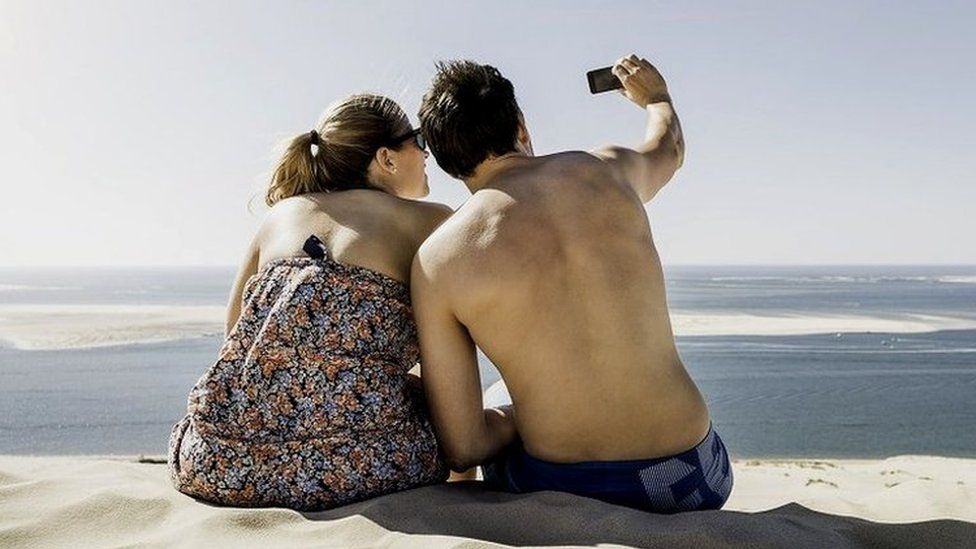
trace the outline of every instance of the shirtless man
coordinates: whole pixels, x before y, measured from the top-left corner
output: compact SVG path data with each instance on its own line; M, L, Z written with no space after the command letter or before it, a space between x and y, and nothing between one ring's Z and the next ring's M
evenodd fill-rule
M725 447L711 426L705 401L683 366L675 346L667 307L663 274L644 207L672 177L683 161L684 142L664 79L649 62L634 55L618 60L612 70L624 85L622 93L648 115L646 139L636 148L613 146L589 152L571 151L536 157L510 82L492 67L463 60L441 64L420 109L422 130L440 167L469 187L472 197L429 237L419 250L412 267L412 292L421 345L423 378L436 431L449 464L456 472L483 463L486 481L509 491L559 490L657 512L720 508L732 489L731 471ZM484 410L475 344L495 363L512 397L513 406Z

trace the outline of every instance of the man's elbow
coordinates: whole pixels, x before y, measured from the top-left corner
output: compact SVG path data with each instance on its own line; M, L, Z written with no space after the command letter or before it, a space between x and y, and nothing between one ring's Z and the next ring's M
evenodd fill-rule
M637 191L642 202L646 204L656 196L661 189L671 181L683 162L683 150L673 145L661 145L654 153L653 158L649 160L648 169L643 179L643 183L638 186Z
M671 140L674 144L672 147L672 161L674 164L674 172L678 171L685 163L685 142L680 136L676 136Z
M674 158L674 173L683 166L685 153L685 145L684 140L680 132L672 133L671 140Z
M685 148L683 139L680 133L674 131L670 131L662 137L654 153L654 163L658 165L661 171L667 174L666 179L670 179L677 170L683 165Z

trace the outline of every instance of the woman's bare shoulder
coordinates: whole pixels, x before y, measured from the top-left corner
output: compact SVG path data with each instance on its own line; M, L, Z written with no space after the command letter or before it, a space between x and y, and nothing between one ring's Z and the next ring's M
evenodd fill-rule
M418 233L418 237L423 240L441 224L453 214L454 210L442 203L423 201L404 201L412 203L406 207L412 212L410 226Z
M422 201L414 201L415 206L419 215L430 221L442 222L454 212L451 207L443 203Z

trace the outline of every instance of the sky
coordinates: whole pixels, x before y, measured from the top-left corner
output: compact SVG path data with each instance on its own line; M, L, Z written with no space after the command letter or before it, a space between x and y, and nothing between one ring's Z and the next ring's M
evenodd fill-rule
M688 142L684 167L647 208L664 264L976 264L976 137L976 32L976 3L896 1L740 2L353 2L0 1L0 266L237 265L264 212L260 197L281 140L311 129L328 103L352 93L371 90L397 99L413 119L437 59L467 58L494 65L513 82L538 154L641 142L645 120L642 111L617 94L589 95L584 74L632 52L651 60L666 78ZM429 160L430 199L457 207L468 196L463 184L445 175Z

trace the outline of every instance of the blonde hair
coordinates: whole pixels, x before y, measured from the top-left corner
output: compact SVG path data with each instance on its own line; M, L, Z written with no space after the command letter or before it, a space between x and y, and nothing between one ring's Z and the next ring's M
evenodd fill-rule
M289 141L272 175L265 199L269 207L283 199L307 193L332 191L371 187L368 181L367 170L377 149L410 130L410 123L402 108L392 99L372 94L357 94L335 103L326 112L315 130L297 135Z

